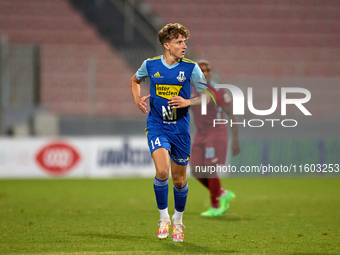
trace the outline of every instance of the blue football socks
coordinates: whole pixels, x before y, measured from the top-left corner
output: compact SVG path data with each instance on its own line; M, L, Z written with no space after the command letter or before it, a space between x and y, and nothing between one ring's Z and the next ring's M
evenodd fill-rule
M174 191L175 209L179 212L183 212L185 208L187 198L188 190L188 186L187 181L186 184L181 188L176 188L178 187L174 186Z
M168 178L165 180L160 180L155 177L154 182L154 188L157 204L159 210L163 210L167 208L168 206Z

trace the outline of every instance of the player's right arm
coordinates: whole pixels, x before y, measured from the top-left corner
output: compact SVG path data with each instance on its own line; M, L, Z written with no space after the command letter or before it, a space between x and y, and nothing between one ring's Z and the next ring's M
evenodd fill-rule
M135 102L138 108L144 115L147 113L147 109L146 107L147 105L146 100L151 96L150 94L146 96L142 97L141 98L140 91L140 84L142 81L137 79L135 75L131 78L130 82L131 92Z
M140 87L140 83L145 80L148 76L148 74L146 66L146 61L144 61L142 65L131 79L130 82L130 86L132 95L137 106L144 115L147 113L146 105L147 106L146 100L151 96L150 94L146 96L142 97L141 97L140 93L141 91Z

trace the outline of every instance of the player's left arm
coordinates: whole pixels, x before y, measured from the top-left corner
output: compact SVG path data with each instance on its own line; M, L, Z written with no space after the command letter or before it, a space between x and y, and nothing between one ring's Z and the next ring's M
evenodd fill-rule
M190 101L190 106L197 106L201 105L202 99L201 99L203 94L207 95L206 98L207 98L207 104L208 104L210 100L210 96L208 96L207 93L203 91L201 92L196 93L198 94L198 97L192 98Z
M232 133L232 142L231 147L232 151L232 155L235 156L239 154L241 150L240 151L240 146L238 136L238 126L236 125L232 125L231 129ZM231 100L228 94L226 94L223 99L224 100L223 105L222 107L224 112L228 115L229 119L234 123L237 121L235 116L233 113L233 107L231 101ZM228 101L230 102L225 102Z
M203 94L206 94L206 92L202 91L204 92L198 92L198 97L191 99L184 99L183 97L179 96L173 96L170 98L168 99L170 100L168 103L171 108L184 108L190 106L196 106L201 105L201 98ZM207 103L209 103L209 97L207 97Z
M190 78L190 82L193 87L197 93L198 95L196 98L188 99L178 96L172 96L169 100L168 104L173 108L184 108L190 106L197 106L201 105L201 101L202 95L207 93L202 89L206 89L206 86L203 85L207 82L201 70L197 64L195 64L195 66L193 70ZM207 103L209 103L210 97L207 96Z

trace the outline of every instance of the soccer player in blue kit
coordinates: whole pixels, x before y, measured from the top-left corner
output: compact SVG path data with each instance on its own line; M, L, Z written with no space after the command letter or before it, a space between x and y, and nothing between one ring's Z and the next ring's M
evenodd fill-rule
M174 188L175 211L172 217L173 228L172 237L173 241L178 242L182 242L184 238L182 218L186 203L188 191L188 185L186 179L186 170L190 155L189 111L189 106L200 105L204 87L201 82L205 83L204 75L198 65L194 62L183 57L187 48L186 42L189 37L189 31L181 24L176 23L165 25L158 33L159 40L164 48L164 54L156 57L145 60L141 66L132 78L130 83L132 95L137 106L144 115L147 113L146 104L146 100L150 99L150 112L148 113L146 134L151 155L153 159L156 170L156 175L154 181L154 188L157 204L160 214L159 226L157 234L159 239L166 239L169 234L169 228L171 223L168 211L168 191L169 165L171 165L171 172ZM150 78L150 94L146 96L141 97L140 92L140 83L148 77ZM198 98L190 99L192 85L198 94Z

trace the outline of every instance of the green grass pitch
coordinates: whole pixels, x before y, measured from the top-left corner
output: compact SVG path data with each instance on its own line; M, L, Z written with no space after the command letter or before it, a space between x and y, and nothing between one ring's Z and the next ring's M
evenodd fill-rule
M189 179L189 194L183 222L186 226L184 243L175 243L169 238L165 240L157 240L156 233L159 214L156 205L153 188L153 179L67 180L0 180L0 254L154 254L176 254L180 253L191 254L340 254L340 178L335 179L234 179L222 179L223 186L234 191L236 196L225 216L214 218L202 218L199 214L209 207L208 191L195 179ZM169 184L169 210L172 215L174 209L172 184Z

